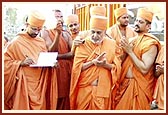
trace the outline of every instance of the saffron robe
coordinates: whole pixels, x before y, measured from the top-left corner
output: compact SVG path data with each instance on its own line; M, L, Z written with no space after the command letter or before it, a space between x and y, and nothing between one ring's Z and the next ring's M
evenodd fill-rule
M119 81L119 86L116 95L115 100L113 104L114 109L119 110L149 110L150 108L150 103L151 103L154 90L155 81L154 72L154 63L153 65L149 70L147 74L144 75L137 69L132 60L128 55L125 61L124 61L122 65L122 69L121 74L122 72L121 78ZM148 33L147 33L140 35L136 41L135 40L135 45L133 49L133 51L138 58L141 59L143 54L149 50L152 45L156 45L158 49L159 52L160 48L160 43L158 39L154 36ZM131 79L129 79L125 77L127 72L128 72L129 66L132 70L133 74L133 78Z
M99 45L96 45L91 42L89 37L85 38L85 43L80 45L76 48L73 66L71 77L70 98L70 104L71 110L79 110L77 109L84 110L90 109L93 110L104 110L111 109L111 96L112 88L120 75L121 67L121 65L119 61L115 56L115 49L116 45L114 40L108 38L104 38L103 42ZM111 71L106 69L102 67L98 67L93 65L87 69L81 72L82 66L84 63L92 60L102 53L102 52L106 52L106 58L108 63L113 64L112 67ZM98 79L98 85L96 86L92 86L91 84L94 80Z
M45 43L45 42L42 38L36 37L37 38L32 38L25 32L21 32L23 33L18 34L16 38L11 42L7 48L5 53L4 54L4 102L5 108L3 109L22 110L41 110L41 109L45 110L46 108L46 93L48 76L47 72L48 71L43 68L34 68L27 66L24 67L19 64L26 58L25 55L26 55L36 61L37 61L39 53L42 52L46 52L47 50Z
M120 46L121 38L124 36L121 34L121 30L120 32L118 24L113 25L112 27L108 28L106 33L107 33L108 36L115 40L116 40L117 47L116 52L116 56L117 54L119 58L121 58L119 57L123 55L123 51L121 47ZM126 39L130 40L128 39L131 38L132 38L137 36L137 34L131 27L127 26L126 29L126 37L125 35Z
M159 109L164 109L164 74L161 74L158 78L156 84L153 97L154 97L154 100L155 98ZM161 50L160 50L155 63L160 64L160 65L164 64L164 46L162 46Z
M69 96L70 84L71 74L72 66L72 62L71 58L70 60L59 59L58 61L59 67L55 68L53 71L53 73L57 73L54 75L56 75L55 77L57 78L58 92L57 91L58 97L56 98L67 98L66 101L69 101ZM71 49L69 48L68 44L63 35L63 34L62 32L59 38L58 50L58 54L62 54L70 52ZM56 30L52 29L48 30L47 30L52 41L54 41L55 37ZM57 106L57 107L62 105L65 107L60 107L61 110L61 108L64 109L69 109L70 107L69 102L64 102L66 103L65 105L63 104Z

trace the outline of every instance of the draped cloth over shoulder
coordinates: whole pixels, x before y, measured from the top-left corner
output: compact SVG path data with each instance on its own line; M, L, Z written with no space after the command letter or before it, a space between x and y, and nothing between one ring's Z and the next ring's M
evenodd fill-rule
M115 84L120 75L120 71L121 67L119 62L115 56L115 43L114 41L107 38L106 39L105 37L103 42L100 46L94 45L89 39L91 38L87 37L89 38L85 38L85 42L84 44L77 47L75 54L73 67L71 77L70 98L70 105L72 110L78 109L83 110L89 109L100 110L111 109L111 92L112 88ZM106 69L95 66L92 66L88 69L82 72L81 70L83 63L93 60L96 56L101 54L102 52L106 52L107 54L106 58L108 62L108 63L113 64L112 69L111 71L110 71ZM92 86L91 83L98 78L98 86Z
M116 41L116 43L118 47L116 51L116 53L120 59L121 54L122 56L123 54L123 50L120 46L121 41L122 37L121 30L120 32L119 25L117 24L113 25L112 27L108 28L106 32L108 35L109 36ZM129 26L127 26L125 30L126 32L126 36L125 36L128 41L129 41L129 39L135 38L136 39L138 35L137 34L134 30L132 30L134 29Z
M107 37L103 36L103 40L99 45L92 42L90 36L85 37L85 43L80 45L76 48L74 60L71 77L70 96L70 106L72 110L106 110L111 109L111 95L113 88L116 84L116 83L120 76L121 66L120 62L119 61L115 56L115 54L116 44L114 40L106 38ZM107 62L112 68L111 70L103 67L95 66L94 64L85 70L82 71L82 65L90 62L98 56L102 54L104 51L106 54L105 58ZM103 16L99 16L95 15L91 17L90 24L90 29L98 29L103 31L106 30L107 20L107 18Z
M160 109L164 109L164 100L165 102L164 95L164 74L161 74L158 78L156 84L154 92L153 98L156 99L157 105L158 103L158 108ZM164 63L164 47L163 45L158 55L155 63L158 65L159 63L159 65L163 65Z
M45 43L45 41L41 38L35 37L37 38L32 38L25 32L19 34L18 35L15 40L10 43L5 53L4 54L4 101L5 109L22 110L41 110L41 109L45 110L46 108L46 93L48 76L45 71L47 70L40 68L32 68L28 66L24 67L20 66L20 63L26 58L25 55L26 55L33 59L37 61L39 53L42 52L46 52L47 50Z
M52 71L52 72L54 75L54 76L57 80L58 88L57 92L58 96L54 98L58 100L57 104L58 104L57 109L68 110L69 110L70 106L69 101L69 95L70 85L71 73L72 65L72 61L71 59L67 60L68 59L64 60L66 59L62 59L58 60L59 67L58 68L54 68ZM68 45L68 44L63 35L63 32L62 32L59 37L58 52L59 54L63 54L67 53L71 50ZM55 36L56 30L55 29L51 29L47 30L49 34L49 38L50 37L52 42L53 42L55 38L56 40ZM61 101L64 103L59 103L60 102L59 99L63 99L65 101ZM54 74L55 73L57 74Z
M113 109L122 110L149 110L150 108L150 104L153 98L152 99L154 88L155 83L154 70L153 72L154 66L152 66L149 70L147 74L143 75L137 68L134 64L131 58L128 56L122 65L122 71L121 77L119 81L120 86L117 93L116 94L115 100L113 104L114 104ZM158 48L158 52L160 49L160 44L158 39L154 36L150 34L146 33L139 36L137 40L134 42L136 42L133 50L136 56L140 59L141 59L142 55L146 52L154 45ZM127 74L129 67L132 70L133 74L133 78L131 79L126 78L126 74Z

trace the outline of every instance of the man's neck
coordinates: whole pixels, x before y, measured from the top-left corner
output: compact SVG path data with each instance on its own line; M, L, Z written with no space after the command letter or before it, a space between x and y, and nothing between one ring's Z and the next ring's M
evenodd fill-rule
M126 26L122 26L118 25L119 29L121 33L121 35L126 37Z
M79 33L71 33L72 40L73 38L74 40Z
M124 26L118 25L119 29L123 31L125 31L127 26Z

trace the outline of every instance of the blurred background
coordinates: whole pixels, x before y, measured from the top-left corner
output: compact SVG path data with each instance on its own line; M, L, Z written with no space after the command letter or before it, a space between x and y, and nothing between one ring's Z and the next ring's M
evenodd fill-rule
M109 27L116 23L115 17L113 12L116 8L123 7L123 6L128 8L130 12L129 11L130 26L133 26L136 17L137 9L141 7L147 7L155 13L154 17L153 18L152 27L150 31L153 35L157 36L160 40L160 41L164 41L164 36L165 38L164 32L165 28L166 16L166 2L121 2L123 3L117 2L113 3L113 2L100 3L100 2L96 3L95 1L94 3L88 2L89 3L81 2L77 4L73 2L2 2L2 35L6 36L9 40L9 41L13 39L19 31L22 31L25 27L25 21L28 14L31 10L38 10L44 14L46 18L46 21L44 25L44 29L53 28L55 20L54 14L53 10L58 9L62 11L64 19L65 20L68 15L73 14L78 14L80 22L80 28L81 30L85 30L89 29L89 25L90 15L89 11L91 6L96 6L100 5L101 6L105 6L107 11L106 15L108 18L108 23L107 27ZM66 29L66 24L64 24L64 29Z

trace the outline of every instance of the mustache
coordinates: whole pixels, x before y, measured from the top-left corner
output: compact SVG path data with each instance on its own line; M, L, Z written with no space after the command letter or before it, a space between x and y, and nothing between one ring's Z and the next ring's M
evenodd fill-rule
M30 35L36 36L39 34L32 34Z
M74 30L73 28L73 31L77 31L76 27Z
M140 28L139 25L135 25L134 27Z

